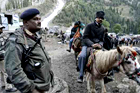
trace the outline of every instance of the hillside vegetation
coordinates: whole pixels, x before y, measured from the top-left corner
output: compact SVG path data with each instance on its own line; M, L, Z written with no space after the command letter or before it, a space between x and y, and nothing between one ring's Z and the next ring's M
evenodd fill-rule
M87 24L94 21L95 17L96 11L101 10L105 12L106 13L105 20L103 23L109 30L111 32L121 33L125 33L130 34L128 33L133 33L135 34L140 33L140 1L138 0L68 0L63 10L62 11L53 21L54 24L62 25L66 26L70 26L72 22L78 21L79 20Z
M32 8L36 8L40 10L41 16L44 16L50 13L51 11L55 6L57 2L57 0L8 0L8 1L5 6L6 6L6 10L5 13L11 13L15 14L15 13L20 15L25 9Z

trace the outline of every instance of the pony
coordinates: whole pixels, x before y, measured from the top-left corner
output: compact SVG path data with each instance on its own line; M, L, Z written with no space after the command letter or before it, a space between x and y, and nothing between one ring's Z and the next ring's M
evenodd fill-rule
M86 72L87 88L89 93L96 93L95 86L95 80L99 80L101 85L101 93L106 93L106 89L104 84L104 80L103 79L105 75L106 77L108 70L109 70L116 66L121 65L125 74L129 75L133 75L136 71L136 67L139 68L140 68L140 67L138 64L137 66L135 65L140 63L136 62L138 63L135 62L135 57L137 54L137 52L132 48L128 46L124 46L120 47L117 47L117 49L112 49L108 51L98 50L97 52L91 53L91 54L88 59L89 62L89 59L92 63L90 65L91 70L90 72Z

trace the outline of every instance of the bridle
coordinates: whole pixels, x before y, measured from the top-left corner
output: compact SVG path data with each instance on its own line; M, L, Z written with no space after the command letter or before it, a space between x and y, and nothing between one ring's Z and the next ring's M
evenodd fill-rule
M121 54L119 54L117 60L118 60L118 66L120 67L120 65L123 67L123 69L124 69L125 73L130 79L134 79L136 76L140 76L140 68L137 68L137 64L135 60L137 58L131 54L127 54L127 56L123 58L121 58ZM130 59L134 61L134 65L135 65L135 71L133 73L130 74L130 73L126 72L126 70L124 64L131 64L131 62L129 60ZM119 60L118 59L119 59Z

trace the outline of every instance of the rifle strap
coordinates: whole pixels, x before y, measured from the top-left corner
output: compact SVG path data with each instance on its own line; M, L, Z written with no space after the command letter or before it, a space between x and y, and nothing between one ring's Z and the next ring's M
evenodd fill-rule
M49 61L50 61L49 57L45 52L43 47L41 43L39 43L40 46L47 59Z
M27 42L27 38L26 38L25 34L23 34L24 38L25 41L24 41L26 49L30 48L29 47Z

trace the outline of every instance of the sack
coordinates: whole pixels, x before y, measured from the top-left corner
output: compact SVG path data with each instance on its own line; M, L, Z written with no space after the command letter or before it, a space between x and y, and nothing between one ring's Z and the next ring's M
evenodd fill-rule
M105 35L103 46L105 49L109 50L113 48L113 45L112 38L107 35L106 37Z

